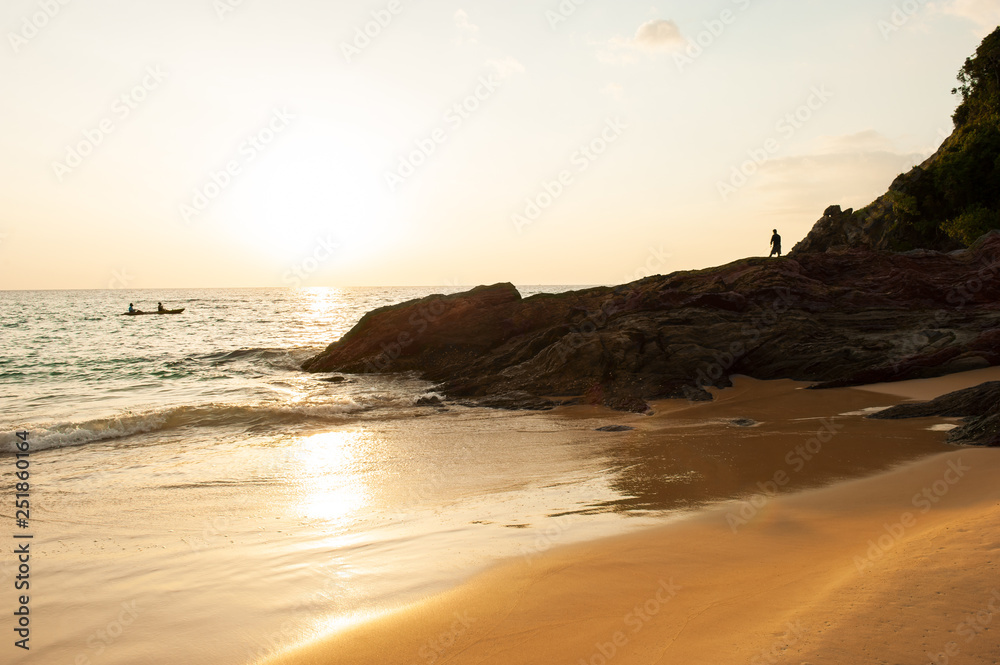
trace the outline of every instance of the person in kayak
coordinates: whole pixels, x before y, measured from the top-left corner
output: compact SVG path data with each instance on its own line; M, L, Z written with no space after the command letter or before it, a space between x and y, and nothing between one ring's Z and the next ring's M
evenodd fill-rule
M129 306L128 311L130 314L134 314L135 312L133 303L130 303Z
M158 305L158 312L162 312L161 313L165 311L165 309L161 302L159 302Z

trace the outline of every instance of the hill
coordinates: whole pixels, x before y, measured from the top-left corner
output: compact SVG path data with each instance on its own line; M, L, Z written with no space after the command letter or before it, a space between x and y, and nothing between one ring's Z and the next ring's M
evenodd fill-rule
M949 251L968 246L984 234L1000 227L1000 32L999 28L982 41L975 55L967 59L958 76L959 86L952 91L962 99L953 117L955 128L936 153L923 163L894 180L885 195L863 209L842 211L839 206L831 206L803 241L794 247L793 254L843 249L847 247L894 251L921 249Z

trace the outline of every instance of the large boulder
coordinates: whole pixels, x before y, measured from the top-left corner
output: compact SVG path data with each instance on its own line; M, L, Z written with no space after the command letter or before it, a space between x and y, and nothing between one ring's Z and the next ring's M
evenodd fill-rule
M470 291L453 295L435 295L375 310L365 315L351 331L321 354L307 361L303 368L311 372L337 371L354 373L399 372L415 369L425 370L432 366L459 363L495 347L513 335L516 329L510 318L512 307L522 299L519 293L511 283L477 287Z

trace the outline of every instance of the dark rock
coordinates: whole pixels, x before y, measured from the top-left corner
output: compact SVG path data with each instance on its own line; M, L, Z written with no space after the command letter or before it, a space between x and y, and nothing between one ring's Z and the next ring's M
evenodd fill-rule
M958 445L973 445L993 447L1000 447L1000 413L994 413L987 416L966 419L965 424L949 433L948 442Z
M930 417L965 417L964 425L950 432L948 438L951 443L965 445L994 446L1000 445L1000 381L984 383L976 387L947 394L929 402L901 404L868 417L876 419L896 419Z
M524 410L537 411L550 410L561 404L520 391L512 391L501 394L478 397L472 400L463 400L461 404L472 407L513 410Z
M829 387L937 376L965 369L1000 364L1000 234L992 234L963 252L906 255L860 249L802 254L794 259L746 259L716 268L651 277L615 288L604 287L522 299L512 285L502 284L449 296L434 296L370 312L339 341L305 364L306 370L321 372L414 372L435 383L438 393L479 405L500 408L552 408L563 397L635 412L647 412L649 400L671 398L707 400L706 387L728 387L734 373L761 379L796 379Z
M899 419L925 417L956 417L985 416L1000 409L1000 381L983 383L976 387L950 393L929 402L913 403L906 403L898 405L869 416L874 419Z
M637 413L649 413L652 409L642 398L634 395L618 395L605 400L604 404L610 408L616 410Z
M515 322L496 318L497 314L508 311L510 305L518 303L522 299L512 284L500 284L450 296L436 295L398 305L380 308L369 313L338 342L332 345L323 353L306 362L303 369L313 372L340 371L350 373L396 372L421 369L431 356L436 363L449 364L466 362L479 352L493 348L516 333ZM433 348L428 347L429 340L433 340Z
M443 402L436 396L427 396L419 398L416 402L414 406L421 407L436 407L443 406Z
M620 432L633 431L637 428L621 425L617 425L615 426L605 426L597 429L594 431L603 432L613 432L611 433Z
M743 418L728 421L733 425L739 427L753 427L757 425L757 421L751 419Z
M320 379L321 381L329 383L341 383L348 382L347 378L343 376L334 376Z

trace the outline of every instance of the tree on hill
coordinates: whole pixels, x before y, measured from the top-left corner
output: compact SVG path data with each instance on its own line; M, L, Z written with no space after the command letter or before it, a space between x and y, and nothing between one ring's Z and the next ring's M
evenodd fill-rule
M967 59L958 76L960 85L952 91L963 99L954 115L956 130L955 145L944 154L938 169L938 182L952 215L942 223L942 229L951 237L968 245L987 232L1000 227L1000 27L982 42L975 55Z
M824 251L832 247L865 247L882 250L903 251L920 248L947 251L972 244L984 234L1000 228L1000 31L1000 27L984 39L973 56L967 59L958 74L959 85L952 91L961 98L953 117L956 128L935 155L894 181L885 195L863 209L824 217L792 252Z
M982 42L974 56L967 59L958 76L960 85L953 90L954 94L961 95L962 102L953 116L957 129L970 123L990 119L996 122L996 117L1000 108L1000 27Z

